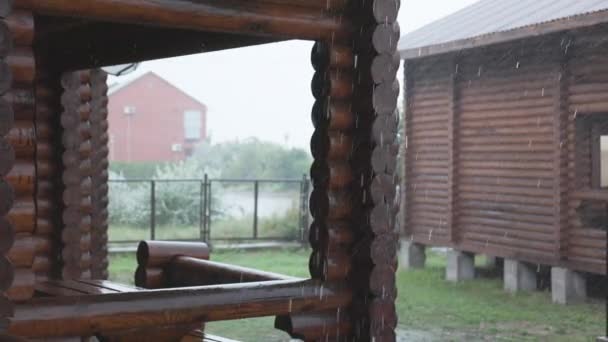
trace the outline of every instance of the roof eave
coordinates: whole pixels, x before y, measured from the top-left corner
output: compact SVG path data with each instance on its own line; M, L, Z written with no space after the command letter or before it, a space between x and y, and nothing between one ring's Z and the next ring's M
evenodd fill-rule
M438 44L402 50L400 52L401 58L405 60L409 60L427 57L435 55L450 53L470 49L528 38L554 33L588 27L608 22L608 10L582 15L565 18L534 25L527 26L510 30L469 38Z

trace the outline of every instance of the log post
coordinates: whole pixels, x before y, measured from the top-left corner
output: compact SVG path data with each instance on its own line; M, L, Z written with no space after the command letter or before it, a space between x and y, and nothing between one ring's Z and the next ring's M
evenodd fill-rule
M108 108L108 97L107 74L101 69L91 70L91 90L92 94L90 128L92 145L97 147L92 154L93 173L91 178L92 186L91 240L92 244L91 253L91 271L93 279L108 279L108 220L109 216L108 209L108 176L107 171L109 164Z
M395 190L399 182L396 170L396 158L398 151L398 145L396 140L398 123L397 102L399 91L399 85L396 79L396 72L399 66L399 57L396 50L399 37L399 27L396 21L400 0L376 0L363 3L357 11L361 17L355 22L362 26L359 34L355 39L355 49L359 58L356 72L359 76L355 91L359 103L354 105L359 125L356 129L355 141L360 148L355 153L353 159L356 170L355 179L361 180L357 185L360 200L355 210L362 214L358 222L355 244L361 246L356 257L359 261L353 275L365 284L357 288L352 311L354 335L363 340L386 341L394 341L397 319L394 303L396 294L395 283L396 257L399 225L396 221L396 216L399 206L399 195Z
M15 232L11 221L6 219L12 207L13 202L12 197L12 186L9 185L6 192L0 192L0 201L5 203L0 209L1 230L0 236L6 239L7 243L2 243L0 251L0 334L4 332L9 324L9 320L13 315L13 304L8 300L7 291L12 287L15 270L7 255L12 246L15 239ZM0 107L0 166L0 179L3 183L6 176L13 166L15 158L15 153L11 144L7 141L6 136L14 126L14 115L12 103L9 101L3 101ZM6 22L11 10L10 6L13 2L3 2L0 6L0 25L6 29L0 30L0 45L4 45L6 48L0 48L0 60L5 61L8 54L10 53L12 44L11 33ZM10 69L3 68L0 78L8 79L12 78ZM0 95L5 95L5 91Z
M63 156L64 171L62 177L64 185L63 200L65 207L63 214L63 222L62 241L64 245L62 252L63 265L62 278L68 279L91 278L90 252L91 248L91 227L92 201L90 188L83 185L91 182L92 168L90 144L91 129L88 123L91 117L91 104L92 92L90 84L91 80L91 71L77 71L62 74L61 83L64 90L61 99L63 110L61 117L61 124L63 129L62 138L64 150Z

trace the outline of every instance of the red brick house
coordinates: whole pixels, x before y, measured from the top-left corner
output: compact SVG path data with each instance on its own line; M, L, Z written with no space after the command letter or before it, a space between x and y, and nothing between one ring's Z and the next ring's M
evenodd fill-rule
M195 145L206 138L206 125L207 107L202 103L154 73L149 72L133 80L110 88L109 109L110 161L127 162L149 162L178 161L184 159L191 154Z

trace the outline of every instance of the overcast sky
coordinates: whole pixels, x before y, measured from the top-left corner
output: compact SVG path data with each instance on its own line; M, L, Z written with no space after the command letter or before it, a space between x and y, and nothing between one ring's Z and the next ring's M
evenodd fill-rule
M309 58L312 42L291 41L282 43L189 56L143 63L136 72L118 79L111 79L110 82L123 82L151 70L209 106L208 131L214 142L254 137L308 149L309 140L313 130L310 116L313 100L310 90L310 83L313 73ZM402 4L399 19L402 34L409 32L476 2L478 0L402 0Z

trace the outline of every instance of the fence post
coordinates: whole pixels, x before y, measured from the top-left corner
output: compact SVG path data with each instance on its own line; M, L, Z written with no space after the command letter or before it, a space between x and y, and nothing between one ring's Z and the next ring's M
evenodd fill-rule
M151 179L150 184L151 193L150 200L151 215L150 217L151 239L151 240L155 240L156 236L156 205L155 207L156 201L156 196L155 181Z
M206 202L207 204L206 197L206 191L208 176L209 175L205 174L200 186L200 191L199 214L199 220L200 240L205 242L206 234L206 227L207 229L206 220Z
M257 181L254 181L254 204L253 233L253 237L254 239L258 239L258 206L259 186L259 181L255 180Z
M307 239L307 233L309 222L309 211L308 204L309 188L310 184L308 178L306 174L304 174L301 183L301 188L300 199L301 203L300 214L300 235L302 243L306 243Z
M208 212L206 216L207 226L207 243L210 244L211 242L212 214L212 181L208 179L207 186L206 196L207 208Z

